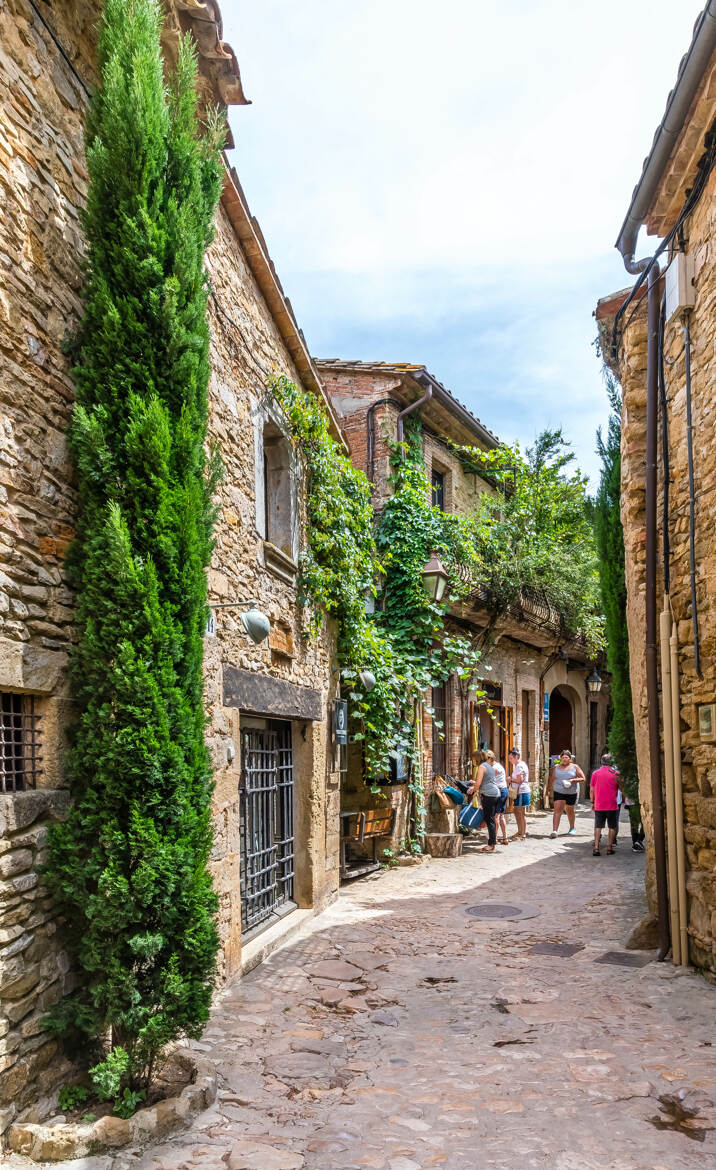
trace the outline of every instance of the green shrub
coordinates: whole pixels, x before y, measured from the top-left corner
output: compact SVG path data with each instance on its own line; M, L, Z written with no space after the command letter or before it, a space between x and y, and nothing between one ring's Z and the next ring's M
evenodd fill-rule
M600 483L595 502L594 520L595 536L598 552L602 603L605 616L608 667L611 674L611 696L613 711L609 732L609 749L622 776L627 794L635 800L638 795L638 775L629 666L629 649L626 614L627 595L626 591L624 538L620 512L621 468L621 401L618 389L611 379L607 384L611 408L606 440L598 433L596 446L602 462Z
M178 1035L198 1036L208 1015L218 941L215 923L216 900L207 866L211 842L211 769L204 738L202 651L206 611L206 569L211 552L213 470L205 452L209 366L204 257L221 188L222 124L214 117L203 131L197 126L196 52L188 40L181 41L176 70L165 86L160 40L161 16L157 0L106 0L100 33L100 86L90 102L85 140L90 183L84 220L87 248L83 319L71 347L77 400L70 436L78 483L78 528L70 563L77 591L78 640L70 673L78 716L67 766L74 802L69 819L52 832L47 873L81 985L53 1014L48 1024L67 1041L105 1057L92 1069L93 1081L104 1097L125 1102L124 1089L148 1084L157 1053Z
M87 1086L80 1084L73 1084L75 1085L63 1086L60 1090L58 1096L59 1107L64 1112L73 1112L87 1101L90 1095L90 1091Z

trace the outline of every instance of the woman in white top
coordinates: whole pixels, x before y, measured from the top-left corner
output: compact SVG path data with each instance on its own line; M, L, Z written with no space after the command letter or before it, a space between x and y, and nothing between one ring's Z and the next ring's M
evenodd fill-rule
M521 760L517 748L511 748L508 754L510 777L510 789L513 796L513 808L518 832L510 839L524 842L526 838L526 808L530 806L531 800L531 790L528 767L525 761Z
M504 766L496 758L492 750L486 752L488 761L493 765L496 782L500 791L500 801L496 810L496 820L497 832L502 834L498 838L499 843L508 846L507 829L505 813L509 797L509 789Z
M575 818L575 811L579 790L579 782L585 780L584 773L573 760L570 749L565 749L560 753L560 757L551 770L545 795L547 801L552 790L554 795L553 827L549 837L556 838L563 813L566 811L569 824L568 835L576 835Z

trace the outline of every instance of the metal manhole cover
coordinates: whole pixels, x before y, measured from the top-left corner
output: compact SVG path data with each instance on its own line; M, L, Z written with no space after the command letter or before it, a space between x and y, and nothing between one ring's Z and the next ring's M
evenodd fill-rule
M544 941L545 942L539 942L529 948L531 953L566 958L572 957L584 948L583 944L574 944Z
M632 952L607 952L596 959L594 963L621 966L631 968L639 968L644 966L652 961L650 956Z
M486 902L466 908L466 913L473 917L484 919L520 920L536 917L539 911L533 908L489 902Z

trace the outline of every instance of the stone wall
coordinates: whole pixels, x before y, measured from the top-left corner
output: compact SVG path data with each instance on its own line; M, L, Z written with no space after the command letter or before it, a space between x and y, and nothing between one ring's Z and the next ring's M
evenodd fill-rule
M0 812L9 836L0 831L0 866L34 864L50 809L64 807L62 763L66 728L73 715L66 680L67 652L75 637L72 594L64 559L75 528L76 493L65 439L74 393L62 342L79 321L83 243L80 220L87 182L83 145L85 87L94 81L94 39L100 3L56 0L41 7L80 78L79 82L27 0L0 0L0 84L5 99L0 110L0 260L3 266L0 319L0 691L32 694L41 720L43 758L37 793L0 793ZM337 894L339 788L323 716L332 697L330 662L335 637L326 629L315 642L303 637L296 585L296 560L305 540L304 483L300 460L290 455L294 541L288 550L275 549L264 539L262 431L266 422L284 426L266 387L267 376L281 373L298 382L309 360L261 239L261 261L271 273L271 298L260 285L246 252L257 229L229 172L208 262L216 300L211 302L210 430L224 461L214 556L209 575L209 600L217 604L252 598L273 622L270 641L254 647L240 623L241 607L216 610L216 636L205 638L207 737L215 770L213 874L220 902L221 976L241 970L240 821L241 731L252 710L238 710L225 698L224 671L228 665L319 693L320 719L292 721L296 799L296 902L318 910ZM32 970L39 953L43 977L32 992L38 1003L15 1022L28 1033L18 1048L9 1032L0 1073L0 1109L12 1098L19 1109L64 1069L51 1050L37 1043L30 1019L67 985L49 981L53 963L52 922L33 918L34 936L24 951L15 937L2 938L0 958L14 946L25 958L7 958ZM13 826L35 800L44 811L32 819L38 845L18 846ZM18 892L7 887L0 928L14 934ZM29 868L11 880L27 884L28 900L41 899ZM183 10L168 0L165 6L173 27ZM210 54L207 68L210 81L218 67ZM53 1072L41 1072L51 1059Z
M678 626L682 745L690 959L695 965L716 970L716 743L699 736L699 707L716 701L716 557L712 551L716 479L716 359L713 340L716 329L716 254L713 237L716 178L712 173L706 189L686 227L686 250L694 260L696 304L690 316L695 502L696 591L703 677L697 678L694 661L694 630L690 591L686 401L682 327L676 318L665 325L666 368L670 462L670 505L666 521L663 514L663 468L661 447L658 462L658 526L661 545L666 522L671 544L671 607ZM650 778L644 656L644 468L646 388L646 305L644 301L624 332L618 365L623 392L622 453L622 507L627 559L628 620L639 773L649 853L648 890L652 910L655 904L652 849ZM662 608L664 583L660 548L657 590L658 608Z
M68 794L59 790L18 793L11 801L0 802L0 1071L0 1133L22 1112L27 1120L38 1119L43 1111L43 1100L68 1073L70 1065L60 1057L57 1045L40 1026L46 1011L73 987L68 958L57 937L50 892L43 885L38 872L46 856L48 825L64 816L68 805Z

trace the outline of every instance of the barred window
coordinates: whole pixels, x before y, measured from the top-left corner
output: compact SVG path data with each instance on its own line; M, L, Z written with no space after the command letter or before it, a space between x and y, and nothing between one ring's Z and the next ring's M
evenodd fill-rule
M35 697L7 692L0 692L0 792L14 792L36 787L42 758L40 754L40 716L35 709Z

